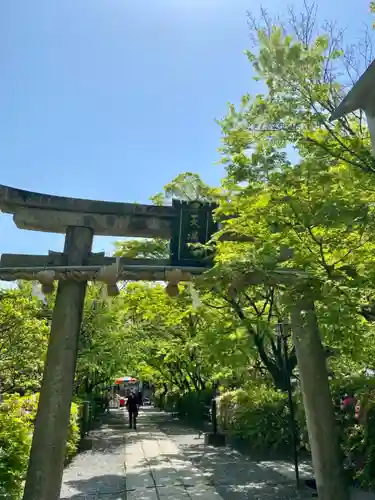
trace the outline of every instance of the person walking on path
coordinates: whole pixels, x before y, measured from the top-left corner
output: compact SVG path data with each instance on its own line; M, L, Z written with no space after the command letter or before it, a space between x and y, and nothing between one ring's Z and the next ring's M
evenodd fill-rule
M129 395L127 399L126 406L128 411L129 417L129 426L130 430L132 428L136 429L136 421L138 414L138 399L134 392L132 391Z
M106 413L109 413L110 411L111 391L107 390L104 396L104 401L105 409Z

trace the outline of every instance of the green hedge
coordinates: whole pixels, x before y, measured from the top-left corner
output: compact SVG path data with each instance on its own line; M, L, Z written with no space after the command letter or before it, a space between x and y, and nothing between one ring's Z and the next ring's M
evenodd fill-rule
M247 440L253 449L278 449L290 446L291 441L290 424L288 412L287 398L285 394L266 385L248 385L246 388L224 393L218 399L218 423L222 429L231 435ZM187 418L192 422L201 423L207 419L207 410L211 405L213 393L211 389L199 392L194 391L183 394L175 393L169 393L161 400L156 399L157 403L167 411L176 411L180 417Z
M187 418L193 422L200 423L207 419L208 407L211 407L212 399L213 394L211 389L206 390L198 392L194 391L186 393L181 397L177 401L176 409L180 417Z
M155 404L166 411L178 412L179 417L188 419L197 423L203 422L206 418L207 411L207 407L211 405L212 397L213 393L211 388L203 391L193 391L182 394L175 392L169 392L162 398L156 394L155 400Z
M250 385L248 387L225 393L218 398L218 418L221 428L226 431L231 435L245 439L253 449L281 449L290 445L291 441L290 424L288 414L288 410L287 399L285 394L266 385Z
M23 484L25 477L31 445L33 428L38 402L38 395L22 397L14 395L4 399L0 407L0 499L18 500L22 496ZM77 404L73 403L72 405L68 439L66 455L68 461L76 452L80 437L78 413L79 413Z
M81 414L80 407L74 402L72 402L70 416L70 421L68 431L67 443L66 448L66 462L70 461L74 457L77 452L81 437L80 426L80 422Z

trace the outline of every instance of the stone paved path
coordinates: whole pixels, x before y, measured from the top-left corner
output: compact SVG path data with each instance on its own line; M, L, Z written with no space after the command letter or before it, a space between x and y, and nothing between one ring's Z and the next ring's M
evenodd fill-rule
M312 498L312 492L306 488L296 491L294 479L294 471L292 465L282 461L282 473L278 472L281 463L267 461L253 460L229 447L218 448L204 445L203 437L198 438L197 432L176 422L163 419L159 424L161 429L176 443L183 454L193 465L199 469L209 483L213 485L223 500L246 500L250 499L269 500ZM301 471L302 478L308 476L310 471L306 468L306 464L302 464ZM288 473L284 472L287 467Z
M126 429L123 411L113 411L103 424L100 429L91 433L92 449L79 454L65 470L60 498L66 500L100 499L105 500L243 500L252 499L267 500L311 498L311 492L304 490L297 493L291 480L259 462L254 462L229 448L215 448L203 445L203 440L196 432L175 423L165 414L153 409L148 409L141 412L137 432Z

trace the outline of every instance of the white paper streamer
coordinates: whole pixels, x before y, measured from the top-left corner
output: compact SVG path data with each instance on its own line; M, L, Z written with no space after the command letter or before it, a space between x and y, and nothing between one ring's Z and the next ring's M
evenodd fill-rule
M199 295L196 289L194 288L193 283L189 282L189 289L192 300L192 305L193 309L197 309L202 306L202 303Z
M100 297L101 295L101 300L103 300L107 305L109 310L111 309L112 301L110 296L109 298L107 291L107 287L105 286L103 286L101 290Z
M47 301L45 296L42 291L42 288L40 283L32 283L32 296L40 300L46 305L47 305Z

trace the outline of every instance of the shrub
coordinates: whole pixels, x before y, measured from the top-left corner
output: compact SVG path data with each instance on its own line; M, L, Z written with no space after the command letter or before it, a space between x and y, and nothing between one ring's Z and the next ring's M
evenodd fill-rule
M364 396L361 400L361 411L362 415L361 422L344 428L343 432L342 447L345 454L353 461L354 469L354 476L363 488L373 489L375 486L375 394L373 392Z
M157 393L155 399L155 404L166 411L173 411L178 413L179 417L185 417L196 423L201 423L206 419L207 413L207 407L211 405L212 397L213 393L212 389L208 389L201 391L192 390L183 394L177 391L171 391L162 397Z
M193 421L198 423L204 421L207 417L208 412L206 408L211 406L212 398L213 394L212 390L208 389L203 391L194 391L188 392L181 396L177 402L177 406L176 408L178 412L180 417L186 417Z
M36 402L30 398L20 398L17 396L12 396L4 401L0 406L0 497L6 499L18 499L21 495L23 482L27 466L31 443L32 435L32 422L35 414Z
M331 382L331 391L334 402L337 404L344 393L349 393L356 394L360 396L370 393L371 391L375 389L375 378L362 375L352 375L354 376L337 379L333 379Z
M219 424L232 435L248 440L253 449L280 449L289 444L291 440L287 401L285 394L266 385L249 386L244 389L240 389L225 393L219 397L218 414Z
M175 411L178 405L179 400L181 396L176 392L169 392L164 396L164 400L162 402L164 411Z
M352 429L356 422L353 415L343 412L341 406L341 402L342 398L345 393L354 394L363 402L362 406L366 406L366 402L369 396L375 388L375 378L357 374L352 376L343 378L336 378L331 380L330 387L334 410L334 416L339 429L341 447L345 456L359 452L360 443L364 440L360 436L362 431L356 429ZM301 393L297 390L296 397L296 415L300 431L301 442L305 448L309 450L308 436Z
M36 415L38 400L38 395L22 397L15 395L5 398L0 407L0 498L12 500L17 500L21 497L23 488L23 482L25 478L31 445L34 420ZM75 452L79 441L78 408L73 402L72 406L67 448L67 458L71 458Z
M363 439L360 446L363 451L363 462L359 468L357 476L362 486L373 489L375 485L375 402L373 398L372 400L367 401L366 408L366 417L363 428Z
M353 476L362 488L375 488L375 378L358 375L341 379L336 379L331 382L331 392L334 405L334 414L339 433L341 452L346 464L350 465ZM360 402L360 408L359 419L355 420L354 415L344 413L340 406L340 399L346 393L351 393L356 394ZM298 405L298 416L299 424L302 434L302 439L307 449L309 449L307 431L302 403Z
M68 434L66 452L66 461L71 460L76 453L80 440L81 433L80 432L80 407L76 403L72 402L71 409L70 418L70 422L68 430Z

